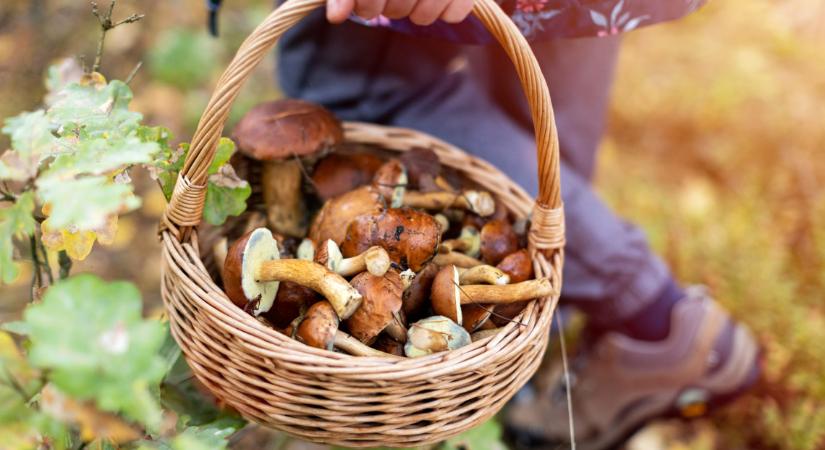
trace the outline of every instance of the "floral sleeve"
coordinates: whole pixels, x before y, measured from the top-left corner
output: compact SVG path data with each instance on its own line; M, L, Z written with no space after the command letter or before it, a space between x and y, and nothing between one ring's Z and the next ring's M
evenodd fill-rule
M657 23L677 19L694 11L704 4L706 0L497 0L528 40L535 41L564 38L614 35ZM392 28L398 31L422 36L443 38L454 42L484 44L493 40L489 34L475 17L471 17L459 24L451 25L441 22L425 27L414 25L408 20L392 20L381 16L367 21L356 17L352 19L366 25Z

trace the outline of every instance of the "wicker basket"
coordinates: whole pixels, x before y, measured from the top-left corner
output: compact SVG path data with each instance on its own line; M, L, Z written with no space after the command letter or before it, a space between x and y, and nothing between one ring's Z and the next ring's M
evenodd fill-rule
M474 11L510 55L528 95L535 124L541 185L537 202L493 166L435 138L412 130L357 123L345 123L346 141L374 145L400 152L416 147L433 148L444 165L454 168L495 195L518 218L533 213L529 241L537 276L549 277L556 291L552 297L532 302L521 315L497 334L457 350L414 359L391 359L350 356L309 347L266 327L233 305L211 277L198 249L209 245L203 232L199 241L198 227L205 198L206 173L232 103L245 80L283 32L315 8L324 4L324 0L288 0L265 20L243 44L221 79L200 121L190 151L160 226L163 245L162 294L170 318L172 331L196 377L217 396L250 420L270 426L307 440L351 447L387 446L406 447L436 443L468 429L492 417L535 372L546 348L549 327L560 289L564 239L563 218L559 186L557 139L547 86L529 46L506 15L492 0L476 0Z

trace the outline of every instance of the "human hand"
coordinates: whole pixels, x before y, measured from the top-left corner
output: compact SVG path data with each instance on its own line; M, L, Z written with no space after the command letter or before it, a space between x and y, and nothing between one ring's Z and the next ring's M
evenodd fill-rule
M353 12L358 16L365 19L372 19L380 15L393 19L399 19L407 17L414 23L418 25L429 25L439 19L449 23L457 23L463 21L471 12L473 5L473 0L327 0L327 19L333 23L340 23L346 20Z

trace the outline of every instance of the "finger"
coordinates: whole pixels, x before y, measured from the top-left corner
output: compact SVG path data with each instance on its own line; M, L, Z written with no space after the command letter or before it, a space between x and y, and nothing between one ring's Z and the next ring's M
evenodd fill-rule
M372 19L378 16L383 11L386 0L356 0L354 11L355 11L356 15L364 19Z
M440 16L440 19L448 23L460 23L471 13L473 6L473 0L452 0Z
M387 1L382 14L391 19L400 19L409 16L415 5L415 0L387 0Z
M415 24L424 26L432 24L443 12L449 4L449 1L441 0L420 0L415 6L410 16L410 20Z
M348 18L353 11L355 0L327 0L327 12L326 12L328 21L332 23L342 23Z

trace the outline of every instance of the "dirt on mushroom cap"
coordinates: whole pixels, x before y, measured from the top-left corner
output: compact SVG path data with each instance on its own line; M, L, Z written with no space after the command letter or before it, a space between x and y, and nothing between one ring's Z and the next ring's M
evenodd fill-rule
M351 280L351 285L356 288L363 297L362 303L349 319L345 322L352 336L362 342L369 344L394 320L394 316L402 309L402 299L403 289L401 279L397 271L390 270L383 276L375 276L367 272L363 272Z

